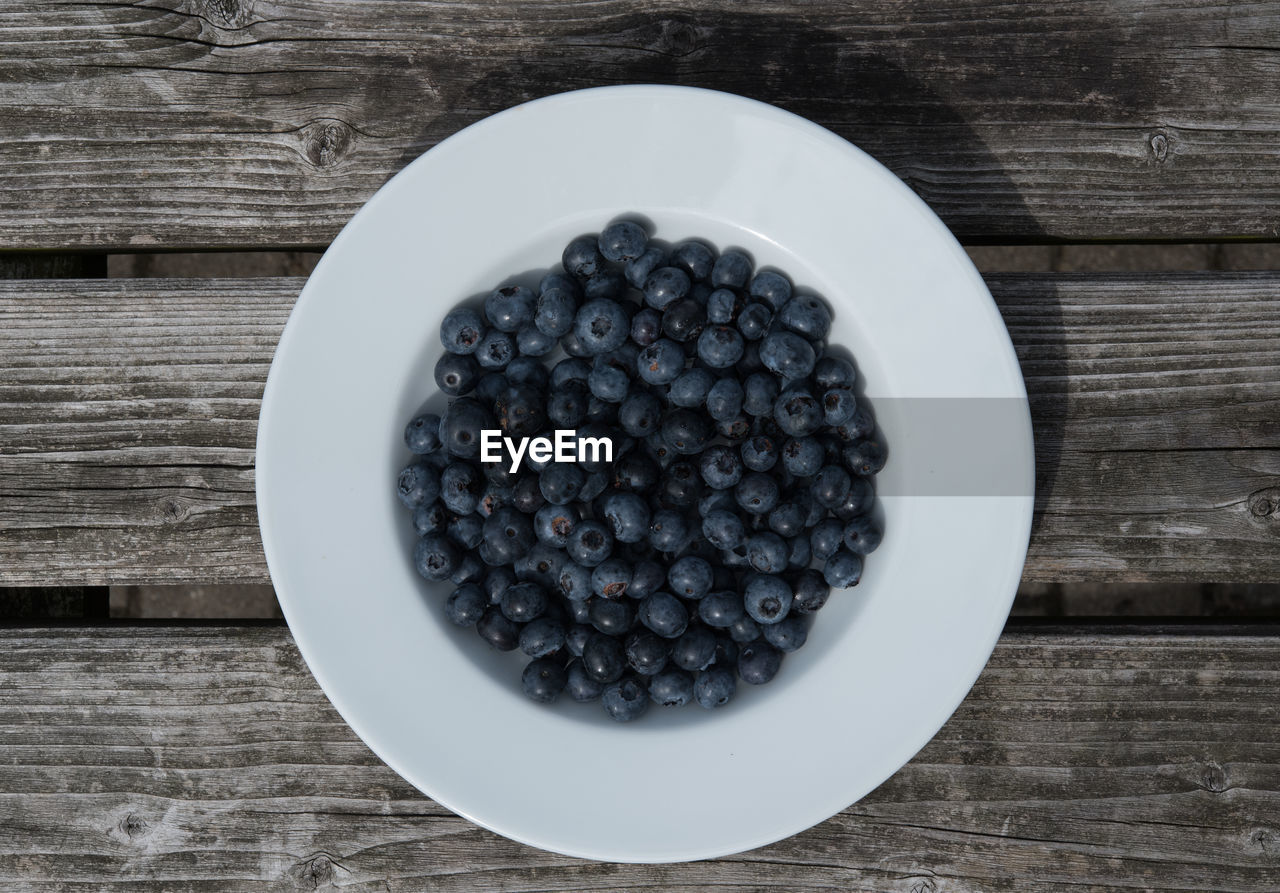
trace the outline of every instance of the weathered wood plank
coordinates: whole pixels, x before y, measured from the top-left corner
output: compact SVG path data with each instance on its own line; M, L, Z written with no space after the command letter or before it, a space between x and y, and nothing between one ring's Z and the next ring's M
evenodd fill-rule
M795 838L735 857L685 865L629 866L591 863L534 850L480 830L420 795L379 762L334 712L309 676L284 628L129 628L0 630L0 885L32 890L237 890L251 889L458 890L716 890L1045 891L1076 887L1093 891L1186 890L1273 891L1280 881L1280 636L1162 631L1146 634L1010 629L963 706L911 763L860 803Z
M259 400L273 350L301 282L295 279L151 280L61 283L21 282L0 286L0 580L11 585L262 581L267 578L253 508L253 451ZM1280 274L1148 276L993 275L990 280L1020 354L1038 427L1039 510L1025 579L1263 581L1280 578L1280 359Z
M855 6L787 0L733 7L707 0L611 0L590 4L464 0L439 3L383 2L375 14L353 0L153 0L137 3L86 0L43 7L39 17L19 3L0 7L0 248L321 247L391 174L439 140L489 113L550 93L596 85L653 82L711 87L759 98L809 117L867 149L910 183L962 237L972 240L1277 238L1280 189L1277 33L1280 9L1275 3L1132 1L1070 4L876 0Z

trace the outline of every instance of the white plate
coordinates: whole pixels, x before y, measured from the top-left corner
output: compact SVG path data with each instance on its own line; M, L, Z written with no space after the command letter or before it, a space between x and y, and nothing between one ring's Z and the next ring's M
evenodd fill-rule
M767 105L715 91L628 85L552 96L494 115L443 141L386 184L340 233L304 288L279 344L264 394L257 446L257 495L264 546L276 592L302 655L341 715L388 765L441 804L498 833L548 850L603 860L649 862L698 859L742 851L792 835L840 811L879 785L926 743L958 705L989 657L1009 609L1025 556L1031 517L1031 429L1019 366L1002 321L982 280L946 228L909 189L870 157L813 123ZM519 692L518 663L443 618L444 586L428 586L412 569L410 520L393 495L397 472L410 458L400 439L405 423L430 395L441 317L459 300L486 292L513 275L553 267L570 237L597 230L624 211L653 220L659 238L703 237L721 248L737 244L827 298L837 315L830 341L852 350L892 456L879 484L887 531L858 588L833 594L802 650L788 657L776 681L760 688L740 686L738 700L720 711L655 708L638 723L616 725L595 705L536 706ZM900 398L995 399L1016 407L1000 438L975 444L956 412L925 413L925 432L910 408L931 404ZM947 456L985 455L1000 452L990 483L949 496Z

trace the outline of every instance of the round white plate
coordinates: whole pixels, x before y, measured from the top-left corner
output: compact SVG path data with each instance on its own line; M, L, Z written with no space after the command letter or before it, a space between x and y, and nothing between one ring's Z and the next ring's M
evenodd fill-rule
M1005 328L983 281L946 228L905 185L863 152L811 122L753 100L707 90L626 85L552 96L494 115L445 140L398 174L355 215L320 261L292 313L277 350L264 394L257 445L257 498L264 545L276 592L302 655L341 715L389 766L446 807L500 834L556 852L604 860L650 862L698 859L747 850L802 831L860 799L908 761L954 711L986 662L1005 621L1023 565L1032 515L1031 428L1019 367ZM738 246L828 299L836 314L830 341L852 350L891 455L878 483L886 534L857 588L833 593L803 649L787 657L777 680L760 688L740 685L738 699L719 711L653 708L641 722L615 725L595 704L534 705L519 692L519 661L446 622L441 603L451 587L429 585L412 569L412 526L394 494L397 472L410 458L401 439L404 424L432 396L439 321L456 302L557 265L563 244L630 211L651 221L660 239L704 238L720 248ZM992 407L1011 407L993 429L970 424Z

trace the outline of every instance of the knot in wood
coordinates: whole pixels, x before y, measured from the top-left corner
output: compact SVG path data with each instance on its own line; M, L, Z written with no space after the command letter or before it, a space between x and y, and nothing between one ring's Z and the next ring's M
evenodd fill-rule
M1215 761L1209 761L1203 768L1200 776L1199 783L1204 789L1213 793L1221 793L1227 790L1229 786L1229 780L1225 769Z
M337 163L347 154L354 140L354 130L344 122L336 119L324 119L313 122L303 130L302 149L304 156L315 166L321 168L329 167Z
M1168 154L1170 141L1167 135L1163 133L1157 132L1150 139L1149 144L1151 152L1157 163L1163 163L1166 159Z
M654 49L658 52L678 58L689 55L699 48L696 29L687 22L677 19L667 19L662 22Z
M162 523L177 523L186 519L190 513L190 509L184 501L177 497L167 496L158 500L156 504L156 516Z
M1270 859L1280 861L1280 833L1274 829L1265 827L1254 829L1249 835L1249 844L1259 854Z
M253 9L253 0L200 0L204 18L215 26L238 29L243 27L250 22Z
M1253 517L1261 519L1265 518L1280 519L1280 487L1269 487L1252 493L1247 500L1248 510Z
M926 877L911 880L910 893L936 893L937 887L935 879Z
M145 819L141 816L135 813L130 813L120 820L119 826L122 832L130 838L138 837L147 833L149 826Z
M304 888L313 890L325 885L333 883L336 870L343 867L326 853L321 852L310 856L298 863L293 872L298 878Z

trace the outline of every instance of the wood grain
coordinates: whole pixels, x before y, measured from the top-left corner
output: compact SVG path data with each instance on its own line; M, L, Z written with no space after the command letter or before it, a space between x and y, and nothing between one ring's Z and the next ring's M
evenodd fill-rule
M267 580L253 505L253 454L259 401L272 353L301 281L296 279L27 282L0 284L0 582L10 585L259 582ZM1264 581L1280 578L1280 355L1280 274L1151 276L1008 275L989 278L1023 364L1037 426L1038 510L1025 580L1131 580Z
M963 237L971 241L1277 238L1280 189L1277 33L1280 10L1274 3L1135 0L1070 4L879 0L851 5L784 0L730 7L710 0L610 0L588 4L460 0L367 4L350 0L75 0L43 6L38 17L25 4L0 4L0 249L107 249L323 246L370 195L407 162L468 123L517 103L560 91L608 84L656 82L709 87L755 97L809 117L868 150L909 183Z
M592 863L531 849L477 828L423 797L379 762L334 712L309 676L284 628L104 628L0 630L0 886L30 890L187 890L312 889L473 891L612 890L867 890L927 893L993 891L1276 890L1280 880L1280 638L1266 635L1089 632L1078 628L1007 631L965 704L911 763L861 802L797 837L738 856L694 864L639 866Z

